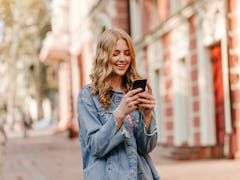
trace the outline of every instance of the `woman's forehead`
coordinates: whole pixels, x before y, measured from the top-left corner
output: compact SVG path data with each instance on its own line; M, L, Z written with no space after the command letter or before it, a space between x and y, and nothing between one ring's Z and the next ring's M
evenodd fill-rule
M129 48L128 45L127 41L124 39L118 39L115 44L115 49L120 48L127 48L128 49Z

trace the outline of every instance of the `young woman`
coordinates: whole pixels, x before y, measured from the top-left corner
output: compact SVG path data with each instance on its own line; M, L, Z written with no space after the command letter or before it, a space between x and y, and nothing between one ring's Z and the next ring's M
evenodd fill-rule
M133 43L129 35L124 31L117 29L109 29L102 33L98 43L93 68L91 75L91 84L83 87L79 95L78 102L78 110L79 134L82 152L84 180L151 180L160 179L152 161L148 153L152 151L156 145L157 139L156 121L153 110L155 103L150 86L147 84L147 91L142 92L141 88L131 90L132 84L135 79L141 78L136 69L135 53Z

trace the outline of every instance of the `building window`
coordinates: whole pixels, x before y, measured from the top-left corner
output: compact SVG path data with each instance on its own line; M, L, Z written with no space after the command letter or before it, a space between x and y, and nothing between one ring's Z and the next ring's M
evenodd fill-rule
M142 25L141 18L140 19L141 15L141 8L140 1L138 0L131 0L130 2L129 0L130 7L130 11L131 31L130 35L131 34L134 41L136 41L141 38L142 34L142 27L141 29Z

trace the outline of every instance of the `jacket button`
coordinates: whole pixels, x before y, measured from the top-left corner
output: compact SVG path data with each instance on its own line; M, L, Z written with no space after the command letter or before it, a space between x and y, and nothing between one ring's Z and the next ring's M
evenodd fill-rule
M139 123L139 119L137 117L136 122L137 123Z
M129 176L134 177L135 175L135 173L130 173Z

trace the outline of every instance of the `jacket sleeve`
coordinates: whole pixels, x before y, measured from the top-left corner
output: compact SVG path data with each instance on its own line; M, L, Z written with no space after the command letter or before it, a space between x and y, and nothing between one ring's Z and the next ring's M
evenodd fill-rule
M83 141L82 146L83 144L87 147L81 147L88 151L93 155L99 157L103 157L115 147L123 141L127 136L126 132L123 126L116 134L117 124L114 116L111 111L107 111L100 117L105 119L101 121L96 107L95 106L90 93L85 91L80 93L78 99L78 121L80 133L80 141ZM104 121L104 124L101 122Z
M140 112L140 123L137 129L136 130L135 136L136 138L138 150L139 153L145 155L143 154L147 154L152 151L155 147L157 143L157 136L158 138L157 129L155 115L156 114L154 114L150 124L149 132L147 134L146 130L146 126L144 122L143 116Z

